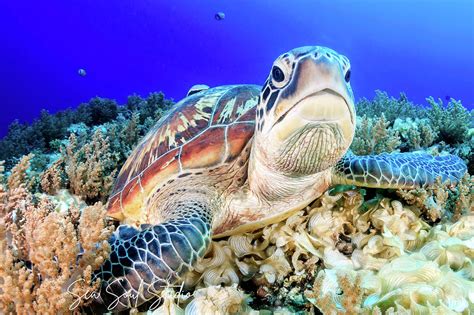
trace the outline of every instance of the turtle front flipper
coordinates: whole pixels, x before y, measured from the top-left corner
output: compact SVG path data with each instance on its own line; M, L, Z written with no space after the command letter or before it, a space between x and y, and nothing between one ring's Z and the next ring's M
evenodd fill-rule
M121 225L111 238L110 243L112 248L111 255L93 275L102 279L99 302L94 303L97 308L114 312L136 307L158 296L163 289L170 286L180 286L179 280L206 251L210 243L211 231L211 216L207 205L194 201L189 201L189 204L181 203L174 212L173 218L157 225L145 225L140 231L128 225Z
M433 185L437 177L441 177L442 182L456 183L462 178L466 171L466 165L459 157L452 155L434 156L424 153L395 153L389 154L385 153L380 155L358 156L351 154L347 154L334 166L332 178L333 184L347 184L366 187L379 188L404 188L406 189Z

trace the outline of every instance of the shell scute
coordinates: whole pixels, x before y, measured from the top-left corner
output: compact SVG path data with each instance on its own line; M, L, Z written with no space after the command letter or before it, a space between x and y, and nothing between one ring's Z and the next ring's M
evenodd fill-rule
M121 219L121 213L122 209L121 204L121 195L122 194L118 193L114 195L109 199L108 209L108 213L109 215L117 218L117 219Z
M143 189L141 188L140 177L138 176L131 181L127 183L123 190L121 194L122 196L122 203L129 205L126 209L124 214L130 217L133 217L137 215L137 210L141 208L143 198L139 195L143 194Z
M142 180L142 185L146 191L148 191L160 183L168 178L170 174L178 173L180 167L179 164L179 148L175 148L162 156L148 167L144 170Z
M236 119L236 122L253 122L255 121L256 111L256 107L254 106L246 111L240 116ZM248 106L248 105L249 104L245 105ZM250 103L251 104L254 102Z
M238 118L257 105L257 100L258 96L253 90L249 90L247 86L238 86L233 89L232 93L226 93L219 101L219 105L216 109L213 118L212 125L223 124L228 124L238 119ZM253 115L250 120L254 120L255 116Z
M255 125L252 121L248 123L242 123L236 124L229 126L227 132L228 150L227 161L233 160L237 156L238 156L248 142L252 138L254 131Z
M183 169L188 169L208 167L214 166L222 162L225 154L226 145L225 134L225 127L213 127L215 128L210 128L203 132L199 137L184 145L180 156Z

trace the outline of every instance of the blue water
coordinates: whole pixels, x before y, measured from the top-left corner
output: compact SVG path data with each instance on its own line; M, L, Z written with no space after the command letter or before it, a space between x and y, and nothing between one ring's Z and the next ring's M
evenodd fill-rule
M180 0L71 0L25 1L3 1L0 12L1 48L0 135L4 134L9 123L14 119L28 121L39 115L40 109L45 108L52 112L77 105L95 96L113 98L123 103L127 96L134 93L145 95L153 91L163 91L166 96L179 100L193 84L204 83L211 86L234 83L263 83L275 58L280 54L295 47L306 45L326 45L348 56L352 64L352 84L356 97L373 97L375 89L385 90L393 96L404 90L411 100L422 104L428 95L444 98L448 96L461 99L466 107L474 109L474 0L398 0L321 1L311 0ZM221 21L214 19L215 12L225 12L225 19ZM80 76L77 71L82 68L87 72L86 76Z

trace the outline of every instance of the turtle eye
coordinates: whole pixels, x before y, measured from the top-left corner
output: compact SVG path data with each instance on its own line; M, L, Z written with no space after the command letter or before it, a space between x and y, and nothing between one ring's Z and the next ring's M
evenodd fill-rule
M345 76L345 80L348 84L349 83L351 75L351 73L350 69L346 72Z
M285 78L283 71L277 66L274 66L272 70L272 75L273 79L277 82L282 82Z

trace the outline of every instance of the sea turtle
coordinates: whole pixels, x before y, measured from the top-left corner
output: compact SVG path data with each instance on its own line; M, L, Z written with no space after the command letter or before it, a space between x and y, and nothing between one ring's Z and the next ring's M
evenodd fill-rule
M350 184L367 187L396 188L410 188L431 185L437 176L452 182L458 181L467 169L460 158L450 155L434 157L423 153L386 154L367 156L356 156L347 152L353 138L356 122L353 94L350 85L351 66L347 58L328 48L316 46L308 46L291 50L277 58L263 87L255 85L233 85L210 88L193 94L176 104L167 115L158 122L133 151L120 172L108 204L108 215L123 222L111 239L111 256L96 273L102 280L101 302L117 311L141 304L155 296L165 287L177 282L207 250L212 237L220 237L255 229L286 218L309 204L335 184Z

